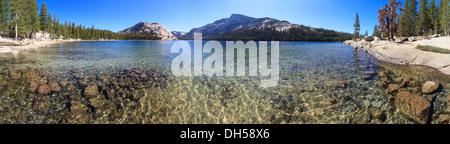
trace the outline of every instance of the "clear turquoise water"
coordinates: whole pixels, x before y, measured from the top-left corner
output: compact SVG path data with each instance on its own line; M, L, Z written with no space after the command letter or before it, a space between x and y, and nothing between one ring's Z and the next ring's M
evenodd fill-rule
M145 90L135 109L123 111L132 111L127 115L123 115L115 120L96 119L94 123L357 123L361 121L365 123L412 123L412 121L400 114L389 101L384 90L376 86L377 79L365 80L361 78L366 72L375 73L380 69L375 60L363 52L353 50L350 46L339 43L291 42L280 42L280 79L278 87L268 88L259 87L259 77L175 77L171 75L170 66L172 59L177 55L168 53L174 41L106 41L104 42L86 42L62 43L20 54L18 59L4 60L0 67L5 70L1 74L6 75L8 69L38 69L49 74L66 74L72 69L81 69L83 74L87 76L111 72L126 68L155 69L168 76L167 87L153 87ZM364 120L372 107L387 112L387 119L383 121L374 119ZM189 41L189 43L193 46L193 41Z

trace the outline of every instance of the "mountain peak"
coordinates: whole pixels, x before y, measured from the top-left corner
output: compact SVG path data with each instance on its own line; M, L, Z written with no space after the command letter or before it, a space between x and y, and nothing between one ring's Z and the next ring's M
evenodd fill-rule
M229 17L232 18L247 18L250 17L242 14L241 14L233 14Z
M178 39L174 36L172 34L169 30L160 24L158 23L140 22L139 23L129 28L119 32L120 33L125 34L129 33L146 34L150 34L156 36L161 37L162 40L174 40Z
M251 21L257 19L252 17L251 17L240 14L233 14L227 19L230 21Z
M193 39L194 33L202 33L204 38L205 37L209 37L223 34L224 33L241 29L248 28L257 28L272 27L276 29L277 30L283 30L288 29L295 26L287 22L282 22L278 20L270 18L264 17L266 18L255 18L247 16L240 14L232 14L229 18L225 18L206 25L202 27L192 29L191 31L184 35L180 36L180 38L185 39Z

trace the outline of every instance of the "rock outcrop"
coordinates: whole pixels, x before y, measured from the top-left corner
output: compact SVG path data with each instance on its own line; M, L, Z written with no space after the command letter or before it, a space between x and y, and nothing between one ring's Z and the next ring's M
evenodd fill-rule
M343 43L349 45L356 49L368 52L370 54L379 60L391 63L403 65L417 65L428 66L436 69L443 73L443 74L450 75L450 54L445 54L423 51L415 48L415 44L416 45L423 43L427 43L427 41L433 41L436 46L441 46L442 41L450 40L450 37L442 37L438 38L434 38L430 40L422 40L414 42L407 42L407 44L399 44L394 42L388 41L376 41L368 42L364 40L358 41L348 40ZM448 46L444 45L440 48L446 48L450 46Z
M174 36L172 34L168 29L161 25L162 24L156 23L141 22L129 28L119 32L121 34L135 33L140 34L149 34L154 36L161 37L161 40L174 40L178 39Z

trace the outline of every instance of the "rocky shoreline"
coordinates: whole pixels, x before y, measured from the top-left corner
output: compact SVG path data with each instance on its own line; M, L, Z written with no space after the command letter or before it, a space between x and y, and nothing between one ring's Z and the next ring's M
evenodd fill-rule
M393 42L389 41L383 41L376 38L372 41L368 41L364 40L358 41L348 40L343 43L351 46L355 49L365 51L373 56L379 60L391 63L403 65L416 65L427 66L438 70L444 74L450 75L450 54L443 54L431 52L423 51L414 48L421 43L425 43L429 40L423 40L414 42L398 43ZM450 37L444 37L440 38L433 38L436 39L440 39L445 42L446 41L450 41Z
M450 95L445 94L448 83L442 84L438 82L414 78L401 74L397 74L390 70L380 70L376 76L377 78L377 86L385 89L389 101L404 115L418 123L423 124L450 124ZM355 41L351 40L343 42L351 46L356 50L365 51L379 60L383 62L408 66L414 65L430 67L436 70L437 73L441 72L445 75L450 75L450 55L422 51L415 49L416 43L412 42L403 44L387 41L381 41L377 38L369 40ZM393 110L386 113L393 113ZM421 43L427 43L422 41Z
M423 124L450 124L450 97L446 89L448 85L433 81L428 81L423 79L415 78L411 76L396 74L390 70L386 69L384 70L380 70L377 76L377 86L382 88L386 91L386 95L391 104L393 105L404 115L418 123ZM393 113L394 109L389 113Z

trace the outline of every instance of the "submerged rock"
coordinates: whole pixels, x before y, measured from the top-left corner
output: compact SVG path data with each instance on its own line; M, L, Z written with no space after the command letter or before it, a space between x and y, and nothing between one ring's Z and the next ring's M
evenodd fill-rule
M440 86L440 84L436 82L431 81L427 81L427 82L423 84L422 89L422 93L423 93L427 94L435 92Z
M450 107L450 96L449 94L446 98L446 101L445 101L448 107L449 105Z
M90 105L91 105L96 109L100 108L101 107L105 104L105 100L104 100L100 98L91 98L90 100L89 98Z
M45 94L43 95L48 94L52 91L51 90L50 86L49 86L45 84L41 85L39 85L37 89L37 92L40 94Z
M355 121L353 121L357 124L368 124L366 123L370 122L371 118L371 115L366 111L361 114L355 117Z
M84 94L86 98L96 98L99 93L98 90L98 86L94 85L89 85L91 86L87 86L84 90Z
M75 91L77 88L75 85L71 84L70 84L65 88L69 91Z
M58 82L62 87L66 87L69 83L68 81L64 80Z
M450 115L448 114L442 114L439 116L438 123L443 124L450 124Z
M0 90L2 86L7 85L7 80L0 78Z
M35 81L32 81L28 83L28 85L27 92L31 93L35 93L37 89L38 85L39 84Z
M44 115L46 114L48 110L51 105L51 104L50 100L48 96L37 96L33 103L33 109L34 113L40 115Z
M21 78L21 73L16 70L13 70L13 69L9 71L9 76L12 80L13 79L17 80Z
M370 80L374 77L371 75L365 74L367 75L363 75L362 78L364 80Z
M81 73L81 70L79 69L73 69L69 71L72 73Z
M430 111L431 104L430 103L427 99L420 96L418 96L409 92L400 92L396 95L395 99L395 103L397 107L403 114L419 123L424 124L426 123L429 115Z
M42 77L39 81L39 84L47 84L48 80L46 77Z
M26 80L27 82L34 81L36 81L40 79L40 76L38 74L37 75L35 71L31 70L30 70L26 72L22 75Z
M401 88L400 85L396 84L390 84L387 90L388 90L389 93L392 93L397 91Z
M385 121L386 119L386 114L382 111L380 109L374 108L370 108L369 111L373 119L378 119L382 121Z
M89 123L90 119L90 116L88 115L89 111L89 108L81 103L82 102L76 101L70 101L70 112L66 119L68 123L73 124L85 124Z
M412 78L406 77L404 77L400 85L402 87L407 87L408 85L412 80Z
M57 82L53 81L49 81L48 83L49 87L50 85L51 91L58 92L62 89L61 88Z

